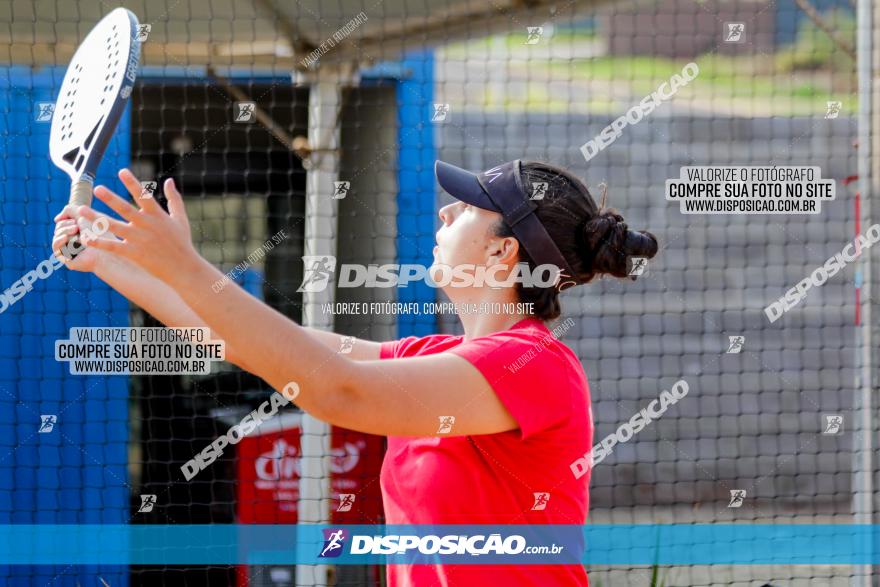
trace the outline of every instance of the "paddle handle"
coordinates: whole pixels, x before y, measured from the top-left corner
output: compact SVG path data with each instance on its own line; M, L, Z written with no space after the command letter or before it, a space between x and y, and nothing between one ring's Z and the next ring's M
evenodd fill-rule
M72 183L69 200L69 204L78 206L91 204L92 198L93 181L86 179L81 179ZM71 259L75 258L84 248L80 242L79 235L75 235L69 239L66 248L66 255Z

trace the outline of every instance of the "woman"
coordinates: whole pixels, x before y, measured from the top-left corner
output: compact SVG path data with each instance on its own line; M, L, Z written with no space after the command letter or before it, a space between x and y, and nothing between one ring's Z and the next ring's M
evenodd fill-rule
M224 276L194 250L182 198L171 179L166 182L167 214L153 198L140 199L141 185L127 169L118 174L140 209L99 185L94 194L124 220L109 219L111 234L88 243L87 249L67 264L71 269L92 272L168 326L205 326L226 343L227 360L263 378L277 390L294 380L300 388L297 404L315 417L341 427L389 437L380 480L388 524L584 524L588 512L588 475L575 477L570 464L591 451L592 429L588 384L578 357L547 330L545 322L560 317L559 291L604 275L627 277L632 257L654 257L658 243L651 233L630 231L615 210L599 208L582 182L565 170L543 163L513 161L477 175L438 161L435 170L440 185L458 201L440 209L432 276L441 265L492 268L495 281L510 282L506 287L443 287L452 303L532 310L514 313L460 313L464 336L436 335L381 343L357 340L349 354L340 354L341 335L301 327L233 284L215 293L211 286ZM390 585L584 585L588 579L582 566L391 565L389 571ZM53 249L57 253L70 237L101 216L89 207L67 207L58 217ZM548 264L562 272L551 287L514 281L520 261L535 269Z

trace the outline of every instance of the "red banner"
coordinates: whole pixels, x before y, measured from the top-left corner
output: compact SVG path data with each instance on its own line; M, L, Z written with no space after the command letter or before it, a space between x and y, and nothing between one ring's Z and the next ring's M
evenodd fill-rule
M238 488L238 523L296 523L300 473L300 427L296 426L279 431L243 438L238 445L237 462ZM331 452L330 467L333 502L331 523L352 524L382 524L382 507L379 477L384 450L384 438L333 427L331 435Z

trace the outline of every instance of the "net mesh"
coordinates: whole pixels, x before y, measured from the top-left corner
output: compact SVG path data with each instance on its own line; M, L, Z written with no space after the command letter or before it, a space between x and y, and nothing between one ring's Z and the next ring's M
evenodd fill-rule
M338 333L375 340L462 330L453 316L379 312L350 314L323 306L303 312L303 255L334 254L339 263L430 263L438 208L450 200L433 183L435 158L476 171L518 157L566 166L623 213L630 227L656 234L661 250L636 282L605 280L563 295L564 340L580 357L590 382L596 443L612 434L678 380L688 381L690 393L596 465L591 476L591 523L848 523L853 521L853 449L860 426L855 404L859 328L855 264L845 267L774 323L764 310L850 242L859 229L856 184L843 181L857 174L855 18L847 0L814 2L821 26L793 1L572 2L529 10L471 2L237 3L188 1L126 4L144 23L144 64L129 109L106 154L98 180L123 193L114 170L128 165L143 182L174 179L185 197L198 251L253 294L295 321L333 327ZM181 466L268 397L272 390L258 378L225 363L206 376L75 377L53 358L53 344L73 326L159 326L157 321L90 276L61 271L41 280L0 314L0 523L128 523L133 524L296 523L301 471L301 413L287 407L276 430L248 438L190 481L182 478ZM72 48L110 7L101 2L9 2L0 14L2 53L0 108L0 281L5 289L48 257L54 216L66 201L69 181L47 162L48 122L40 119L41 104L53 102ZM665 183L686 166L812 166L837 182L837 195L816 214L684 214L664 197ZM0 567L0 584L44 584L221 585L294 585L296 568L260 566ZM321 505L336 523L382 523L378 476L384 439L336 429L324 433L329 458L318 475L330 485ZM849 585L853 566L664 566L658 580L668 585ZM338 290L323 302L443 302L431 287ZM606 130L693 62L700 73L642 117L609 134ZM640 566L589 567L592 585L657 584L658 569ZM338 585L381 585L382 568L338 566L329 580ZM317 216L307 216L309 181L326 169L338 169L336 184L319 183ZM54 432L41 432L44 414L57 416ZM144 496L155 496L155 507L144 512Z

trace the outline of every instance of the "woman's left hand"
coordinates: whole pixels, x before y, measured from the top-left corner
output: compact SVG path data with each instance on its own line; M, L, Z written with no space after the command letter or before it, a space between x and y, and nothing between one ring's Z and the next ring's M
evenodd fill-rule
M110 231L122 240L97 239L89 242L88 246L103 250L127 259L163 281L170 284L174 277L199 257L192 243L190 227L181 194L170 177L164 184L164 192L168 202L168 214L150 194L142 195L143 189L141 184L131 171L122 168L118 176L140 207L134 206L104 186L99 186L94 189L95 196L126 221L120 221L100 214L88 206L81 206L76 213L92 222L99 218L106 218L110 226Z

